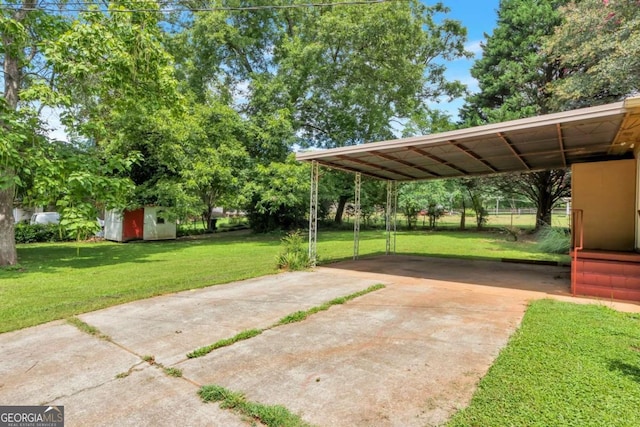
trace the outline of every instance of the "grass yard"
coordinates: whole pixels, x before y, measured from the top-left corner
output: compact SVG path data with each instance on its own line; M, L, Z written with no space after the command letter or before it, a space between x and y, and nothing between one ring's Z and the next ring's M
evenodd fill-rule
M469 407L456 414L448 424L449 427L471 426L640 426L640 320L640 315L621 313L602 306L565 303L549 300L540 300L531 304L520 327L481 382Z
M532 213L528 214L517 214L501 213L497 215L490 213L488 216L487 227L511 226L526 229L533 229L535 225L536 215ZM445 227L458 227L460 222L460 215L443 215L438 221L438 226ZM555 227L560 227L569 228L569 217L565 215L555 214L552 217L551 225ZM475 223L475 217L469 214L466 219L468 225L472 227Z
M502 212L497 215L490 209L487 219L486 227L492 228L505 227L511 226L520 228L524 230L531 230L535 227L536 215L532 212L528 213L514 214ZM458 229L460 222L460 214L458 213L452 215L446 214L438 219L437 224L437 229ZM563 213L554 212L552 216L551 225L557 227L570 228L570 217ZM475 215L467 213L466 220L466 225L470 229L474 228L476 223ZM428 227L428 216L418 216L417 225L420 229ZM406 217L399 213L397 217L397 223L399 227L407 227ZM384 226L384 216L377 216L370 218L371 223ZM346 222L353 223L353 217L345 217Z
M274 259L279 249L278 236L250 235L235 236L224 233L209 239L119 244L110 242L19 245L18 252L20 264L24 271L0 270L0 333L130 301L182 290L197 288L264 275L276 272Z
M238 233L219 233L203 239L121 244L108 242L18 245L20 269L0 269L0 333L22 328L130 301L183 290L198 288L259 276L276 272L276 257L280 249L280 234L255 235ZM468 257L567 260L567 256L542 254L532 241L507 242L505 235L493 233L463 232L416 232L398 232L396 241L397 253L437 256L463 256ZM326 231L318 235L318 251L321 263L351 258L353 254L353 233L348 231ZM360 243L360 255L384 253L386 234L382 231L362 231Z
M465 231L402 231L397 233L396 240L396 253L401 254L488 259L498 259L507 258L546 261L569 262L569 255L542 253L533 239L521 239L517 242L507 241L507 233ZM353 256L353 232L335 232L319 233L317 247L320 263L335 261L349 258ZM361 256L377 254L383 254L386 247L386 232L381 230L368 230L360 233L359 252Z

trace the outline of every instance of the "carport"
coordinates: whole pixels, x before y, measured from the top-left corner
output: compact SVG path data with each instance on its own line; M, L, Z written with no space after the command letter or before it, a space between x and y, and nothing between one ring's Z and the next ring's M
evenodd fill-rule
M297 153L297 160L311 162L311 183L309 229L309 253L312 260L316 260L317 223L319 166L351 172L355 174L354 260L358 257L361 175L387 181L386 231L386 254L395 253L395 219L398 182L537 171L565 168L572 169L572 293L611 298L640 300L640 224L640 165L640 97L636 96L615 103L429 135L316 151Z

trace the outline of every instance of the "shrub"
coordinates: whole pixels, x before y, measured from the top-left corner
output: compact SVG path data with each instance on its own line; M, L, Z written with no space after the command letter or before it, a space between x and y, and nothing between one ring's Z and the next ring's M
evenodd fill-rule
M569 253L571 246L570 235L566 229L557 227L544 226L546 227L541 228L537 235L538 239L538 245L541 251L547 253L552 253L565 254Z
M281 239L282 250L277 259L277 267L284 270L295 271L302 270L310 267L311 265L305 241L300 231L296 230L289 233Z
M57 242L70 240L66 233L59 225L53 224L36 224L18 223L15 227L15 243Z

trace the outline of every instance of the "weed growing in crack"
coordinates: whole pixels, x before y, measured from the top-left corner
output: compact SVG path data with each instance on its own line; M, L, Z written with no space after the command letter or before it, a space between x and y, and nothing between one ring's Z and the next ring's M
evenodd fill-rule
M252 329L248 330L245 330L230 338L220 340L208 346L202 347L186 355L189 358L194 358L203 356L218 348L229 346L236 342L248 339L256 336L262 333L264 331L260 329Z
M336 305L343 304L358 297L385 287L383 284L376 284L365 289L343 297L336 298L330 301L304 311L298 311L290 314L284 317L274 324L269 327L262 329L252 329L241 332L233 337L220 340L213 344L195 350L187 354L187 358L194 358L201 357L209 353L218 348L229 346L239 341L245 340L259 335L266 330L279 326L291 323L299 322L304 320L309 316L318 312L328 310L331 306Z
M251 418L267 426L274 427L309 427L310 425L302 420L298 415L292 413L286 408L280 405L266 405L255 402L247 401L246 397L241 393L231 391L217 385L208 385L202 387L198 393L203 401L208 402L220 402L220 408L230 409L238 413Z
M155 357L152 355L144 355L142 358L142 360L152 365L156 364Z
M111 338L107 335L102 333L99 329L95 327L90 325L76 317L71 317L67 319L67 323L71 324L81 331L98 338L107 341L111 341Z
M279 320L273 327L281 325L298 322L306 319L310 315L327 310L334 305L340 305L358 297L385 287L386 285L378 284L369 287L365 289L346 296L336 298L319 306L313 307L305 311L298 311L288 315Z
M181 370L177 368L169 367L170 368L165 367L163 370L166 375L179 378L180 376L181 378L183 374Z

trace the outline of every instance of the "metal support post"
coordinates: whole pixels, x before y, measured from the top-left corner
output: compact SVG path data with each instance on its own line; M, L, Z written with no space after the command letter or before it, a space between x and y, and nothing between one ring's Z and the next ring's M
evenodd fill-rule
M357 172L355 175L355 199L354 226L354 249L353 260L358 259L359 253L359 235L360 229L361 207L360 201L361 189L361 173Z
M390 180L387 183L387 203L385 216L386 228L386 254L396 253L396 233L397 195L397 182Z
M319 169L318 162L314 160L311 164L310 209L309 214L309 259L312 267L316 267L317 255L317 223L318 201L318 195Z

